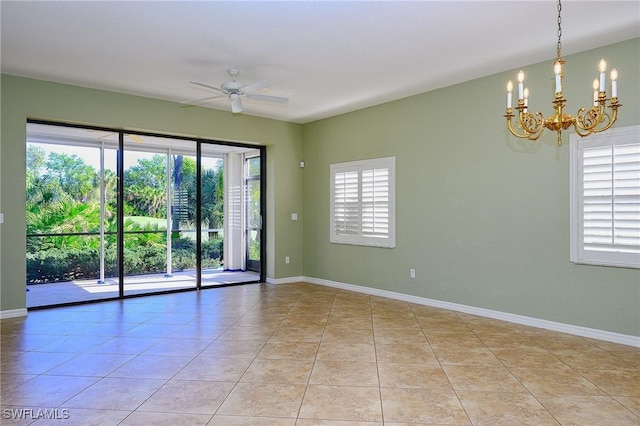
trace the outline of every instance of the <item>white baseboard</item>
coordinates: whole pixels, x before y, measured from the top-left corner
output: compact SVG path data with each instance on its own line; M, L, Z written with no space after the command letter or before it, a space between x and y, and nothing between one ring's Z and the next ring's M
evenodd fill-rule
M555 331L636 347L640 347L640 337L579 326L530 317L460 304L415 296L390 291L310 277L297 277L293 282L300 281L383 297L429 306L441 308L500 320Z
M25 308L20 308L22 309L17 309L0 311L0 320L3 319L27 316L27 309Z
M305 281L305 277L299 276L297 277L289 277L276 279L272 278L267 278L266 281L269 284L285 284L299 282L303 282Z

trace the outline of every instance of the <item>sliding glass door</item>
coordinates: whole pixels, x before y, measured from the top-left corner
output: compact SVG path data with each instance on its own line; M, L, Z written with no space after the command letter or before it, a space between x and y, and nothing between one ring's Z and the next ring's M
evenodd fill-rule
M263 248L261 174L260 159L265 149L158 135L128 133L120 131L30 122L27 127L27 307L34 307L239 283L259 281Z

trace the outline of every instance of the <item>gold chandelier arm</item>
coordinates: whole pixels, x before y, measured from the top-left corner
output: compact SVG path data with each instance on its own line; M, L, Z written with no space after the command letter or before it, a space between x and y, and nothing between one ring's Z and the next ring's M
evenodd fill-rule
M541 112L536 112L535 114L527 113L520 111L518 115L517 125L522 131L520 134L513 126L511 119L514 115L508 110L505 116L507 119L507 126L511 134L519 138L525 138L529 140L537 140L540 136L544 128L544 117Z
M598 133L608 130L614 124L617 119L617 109L621 105L617 104L617 100L611 103L611 114L606 112L604 105L593 106L587 110L586 108L580 108L577 113L576 119L574 126L576 133L582 137L587 136L593 133Z

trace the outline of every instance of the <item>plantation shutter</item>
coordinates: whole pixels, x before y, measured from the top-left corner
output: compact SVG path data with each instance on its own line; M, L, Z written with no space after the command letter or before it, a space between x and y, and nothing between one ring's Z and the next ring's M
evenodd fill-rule
M640 144L588 148L584 150L583 169L583 240L585 250L598 250L640 253Z
M359 231L359 196L358 192L359 180L358 172L350 171L335 174L334 185L335 197L334 220L335 232L339 235L357 235Z
M362 235L377 238L387 238L389 231L389 169L384 168L362 171Z
M336 243L377 246L384 247L395 247L395 226L394 222L395 198L394 190L395 164L395 157L332 164L330 168L331 182L331 230L330 241Z
M577 141L576 146L577 185L575 189L577 206L577 250L572 248L572 258L576 252L579 259L571 259L576 261L584 260L588 263L605 264L615 266L640 267L640 142L638 136L640 132L640 126L630 126L634 131L623 128L606 137L590 137Z

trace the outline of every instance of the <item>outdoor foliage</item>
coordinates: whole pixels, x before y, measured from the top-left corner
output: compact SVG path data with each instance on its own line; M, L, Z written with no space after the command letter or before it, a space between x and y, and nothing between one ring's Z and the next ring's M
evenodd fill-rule
M117 178L111 170L104 170L104 182L100 183L100 173L79 156L56 152L47 153L40 147L30 143L27 148L27 181L26 196L27 242L27 283L31 284L70 280L100 278L100 263L101 187L104 188L105 206L104 219L105 277L118 276L116 237L117 228L116 211ZM166 216L166 186L167 182L166 155L157 154L149 159L140 159L138 163L125 171L124 206L124 274L129 275L166 272L167 236L166 226L159 225ZM174 164L172 189L186 194L187 205L180 207L186 212L173 225L173 229L195 229L195 160L174 155ZM221 227L223 206L222 167L212 170L205 170L203 174L202 225L203 229ZM172 269L176 271L194 269L196 265L195 238L190 233L172 232ZM202 267L216 267L220 265L223 250L221 238L202 241Z

